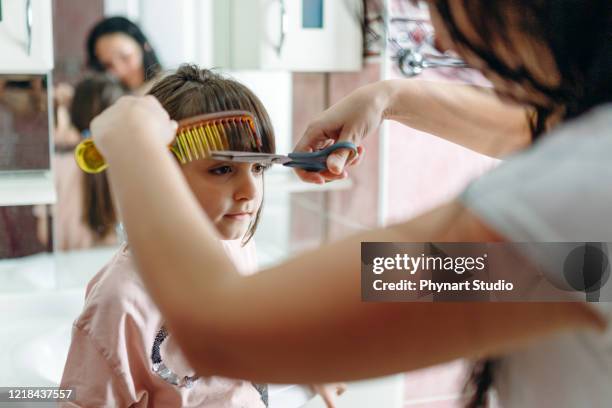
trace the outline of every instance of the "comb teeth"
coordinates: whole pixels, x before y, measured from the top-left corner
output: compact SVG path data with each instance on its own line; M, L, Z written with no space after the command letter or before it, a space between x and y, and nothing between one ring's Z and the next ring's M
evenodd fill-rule
M209 157L213 151L230 150L230 143L229 134L238 134L248 138L249 144L253 150L259 150L262 145L261 136L258 131L255 119L250 112L242 111L231 111L197 116L180 122L175 141L171 147L172 151L182 164L195 160Z

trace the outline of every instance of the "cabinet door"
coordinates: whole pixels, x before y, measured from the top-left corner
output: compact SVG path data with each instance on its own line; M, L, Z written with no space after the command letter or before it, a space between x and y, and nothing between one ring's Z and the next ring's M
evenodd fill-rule
M362 58L361 1L357 0L283 0L285 12L281 25L284 29L284 40L280 44L279 50L283 66L293 71L359 71L362 67Z
M316 72L339 71L359 71L362 67L361 0L236 0L228 1L223 0L230 29L224 35L218 36L214 40L228 43L229 55L224 55L233 69L284 69L294 71L312 71ZM224 19L220 16L216 20L217 24Z
M2 13L2 18L0 22L0 48L2 55L0 62L0 72L9 73L41 73L51 70L53 65L52 18L52 9L51 0L0 0L0 5Z

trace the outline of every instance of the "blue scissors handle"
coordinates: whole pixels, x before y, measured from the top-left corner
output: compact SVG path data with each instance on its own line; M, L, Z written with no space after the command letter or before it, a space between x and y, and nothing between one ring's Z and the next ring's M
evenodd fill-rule
M357 154L357 148L355 144L345 141L338 142L322 150L314 152L296 152L288 154L288 157L292 159L290 162L284 163L284 166L300 168L310 172L319 172L327 169L327 165L326 162L329 155L339 149L350 149L353 156Z

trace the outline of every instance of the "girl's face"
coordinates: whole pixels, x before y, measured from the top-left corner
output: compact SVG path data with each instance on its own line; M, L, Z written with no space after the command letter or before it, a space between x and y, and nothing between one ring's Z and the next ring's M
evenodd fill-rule
M220 161L208 159L191 161L181 167L191 189L202 207L215 226L223 240L242 239L255 219L263 199L263 176L266 166L259 163L240 163Z
M124 85L133 90L143 85L144 81L143 56L143 51L137 42L131 37L125 34L118 33L104 35L97 40L95 47L95 53L97 58L107 71L116 76Z

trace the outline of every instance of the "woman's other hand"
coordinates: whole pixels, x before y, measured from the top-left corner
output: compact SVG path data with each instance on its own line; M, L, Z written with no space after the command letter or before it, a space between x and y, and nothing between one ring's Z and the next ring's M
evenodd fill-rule
M335 383L331 384L312 384L311 387L315 393L319 394L322 398L327 408L336 408L335 400L336 396L341 396L345 392L347 388L346 384L342 383Z
M363 139L377 130L382 122L384 113L387 108L391 95L390 89L385 82L378 82L359 88L329 108L312 121L294 149L295 152L307 152L320 150L338 141L349 141L358 146L358 154L352 157L348 149L341 149L330 155L327 161L327 170L319 173L307 172L303 170L296 169L296 173L304 181L320 184L329 181L346 178L346 167L355 165L359 162L365 151L361 144Z
M74 87L67 83L62 82L56 85L54 89L54 100L58 106L63 106L68 108L71 105L74 94Z

